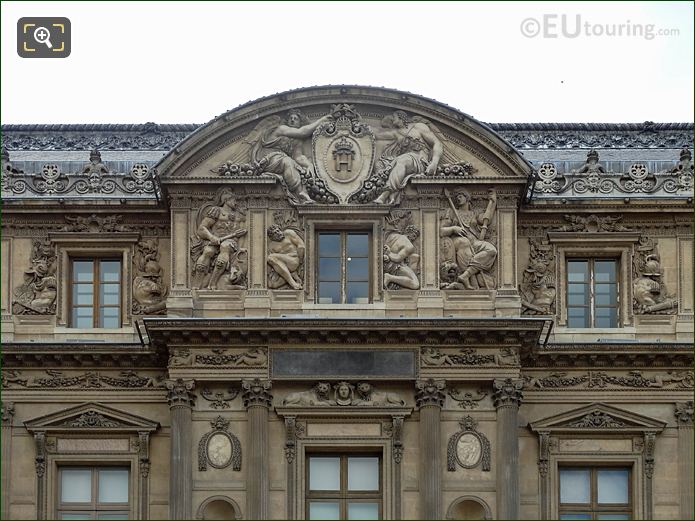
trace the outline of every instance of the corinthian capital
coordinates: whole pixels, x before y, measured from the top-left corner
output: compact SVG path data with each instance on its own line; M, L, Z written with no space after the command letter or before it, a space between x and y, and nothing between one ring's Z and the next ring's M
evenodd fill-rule
M436 380L431 378L426 380L418 380L416 383L416 404L418 408L425 406L433 406L442 407L445 399L445 380Z
M272 386L271 381L257 379L250 380L242 380L242 397L243 403L246 408L257 406L270 407L272 403L272 394L269 392Z
M676 403L674 415L676 416L677 422L680 426L693 426L694 404L693 400L688 401Z
M167 394L167 398L170 408L177 407L192 407L195 402L195 396L192 392L195 386L194 380L185 380L180 378L175 380L167 380L163 383L168 392Z
M497 379L493 381L493 400L496 408L512 406L518 407L520 404L522 399L523 379L517 379L507 378L505 379Z
M13 417L15 413L15 407L13 402L1 402L2 420L2 426L8 425L7 426L11 425Z

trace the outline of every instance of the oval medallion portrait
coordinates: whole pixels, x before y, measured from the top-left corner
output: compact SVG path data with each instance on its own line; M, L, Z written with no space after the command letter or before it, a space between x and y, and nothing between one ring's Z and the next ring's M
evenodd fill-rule
M456 452L457 458L461 466L465 468L471 468L477 466L481 458L482 452L482 445L480 440L476 435L469 432L470 433L464 433L459 439L456 446Z
M224 468L230 464L232 456L232 444L230 438L223 433L218 432L210 437L207 443L207 455L210 465L217 468Z

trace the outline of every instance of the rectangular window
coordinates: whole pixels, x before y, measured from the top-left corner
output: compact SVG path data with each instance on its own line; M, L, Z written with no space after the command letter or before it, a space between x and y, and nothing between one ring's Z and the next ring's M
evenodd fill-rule
M357 304L370 303L370 292L371 270L370 266L371 250L370 234L366 232L319 232L318 237L318 269L317 278L318 282L317 301L321 304L338 304L342 303Z
M381 458L375 454L324 455L308 455L307 464L306 519L342 520L376 520L381 518L383 491L381 467Z
M121 261L117 259L72 259L71 294L71 327L78 328L121 328Z
M128 468L114 467L60 467L59 472L58 509L57 519L66 520L81 520L85 519L110 520L122 520L129 519L129 490L130 472Z
M632 519L631 471L627 468L605 467L592 468L566 467L559 470L560 480L560 519L565 520L611 520Z
M619 326L618 281L618 261L611 259L572 259L567 261L567 298L568 328L615 328Z

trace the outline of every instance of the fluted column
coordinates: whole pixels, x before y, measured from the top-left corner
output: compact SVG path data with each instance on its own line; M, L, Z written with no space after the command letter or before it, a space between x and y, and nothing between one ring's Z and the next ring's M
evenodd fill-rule
M429 379L416 381L416 404L419 409L419 422L421 465L420 484L421 511L420 519L442 519L442 481L441 412L445 397L445 381Z
M496 519L519 519L520 500L519 483L518 413L522 397L523 380L516 380L509 378L494 380L493 385L494 393L493 398L497 413L497 455L496 459L497 511Z
M192 407L195 402L195 397L192 392L196 383L193 380L176 379L166 381L165 384L168 391L168 399L171 415L171 455L169 472L170 476L170 489L169 494L170 518L175 520L184 519L192 519Z
M248 420L247 426L249 454L247 469L247 519L268 519L269 501L269 456L268 425L269 409L272 403L271 382L266 380L255 379L242 381L242 397Z
M694 515L693 500L693 490L694 486L693 477L693 413L694 405L692 400L690 401L676 404L675 414L678 426L678 450L679 472L680 496L680 515L681 519L693 519Z
M9 500L10 496L9 492L11 455L12 425L15 412L14 404L11 402L2 402L1 406L2 416L2 432L1 465L2 485L1 489L2 511L2 519L10 519L9 514Z

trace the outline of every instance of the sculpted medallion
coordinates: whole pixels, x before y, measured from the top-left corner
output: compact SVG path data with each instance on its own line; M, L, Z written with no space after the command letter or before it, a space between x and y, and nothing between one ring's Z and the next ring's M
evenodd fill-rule
M218 432L210 437L207 442L207 452L209 464L213 467L218 468L223 468L229 465L232 455L232 444L227 434L222 432Z

